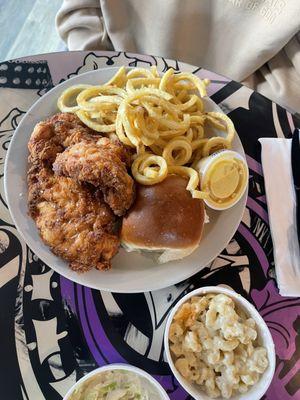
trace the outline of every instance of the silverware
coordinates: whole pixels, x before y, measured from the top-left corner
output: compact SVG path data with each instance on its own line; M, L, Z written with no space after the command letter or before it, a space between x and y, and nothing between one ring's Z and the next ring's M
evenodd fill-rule
M298 239L299 247L300 245L300 129L295 129L292 140L291 155L292 172L296 197L296 220Z

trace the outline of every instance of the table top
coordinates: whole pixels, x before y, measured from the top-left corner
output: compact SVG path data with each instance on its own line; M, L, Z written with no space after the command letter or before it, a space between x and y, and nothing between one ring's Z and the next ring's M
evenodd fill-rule
M264 399L271 400L300 399L300 299L280 296L276 285L272 241L269 228L263 176L261 167L259 137L290 137L296 125L300 128L300 121L278 105L238 83L211 72L182 63L157 57L118 52L64 52L39 55L0 63L0 169L0 327L0 368L1 396L9 399L52 400L61 399L72 384L86 373L102 365L117 362L125 362L142 368L153 375L164 386L172 400L186 400L191 399L173 377L164 357L163 344L163 332L168 313L172 307L183 295L199 286L222 285L232 288L244 296L254 304L270 328L275 344L277 360L275 376ZM6 204L3 188L3 168L5 156L11 138L22 117L33 103L49 89L72 76L95 69L122 65L140 67L156 65L161 72L169 67L194 73L200 77L212 79L208 94L233 121L244 147L250 172L248 201L242 221L233 239L218 257L208 266L191 278L174 286L153 292L134 294L124 294L101 292L78 285L57 274L35 256L26 245L13 225Z

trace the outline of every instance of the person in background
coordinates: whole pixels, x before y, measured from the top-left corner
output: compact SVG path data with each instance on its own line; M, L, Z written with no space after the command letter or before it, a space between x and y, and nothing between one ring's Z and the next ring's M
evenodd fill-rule
M202 67L241 82L254 89L292 111L300 112L300 0L64 0L56 18L58 33L67 44L69 50L113 50L156 55L179 60Z

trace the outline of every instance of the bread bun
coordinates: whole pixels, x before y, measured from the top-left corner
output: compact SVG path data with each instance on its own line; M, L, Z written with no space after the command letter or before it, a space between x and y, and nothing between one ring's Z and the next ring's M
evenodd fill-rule
M198 199L193 199L189 191L186 190L187 183L187 179L176 175L169 175L163 182L150 186L146 186L137 184L136 197L136 201L123 220L121 232L121 241L126 250L131 251L151 251L163 253L158 257L158 262L163 263L173 260L180 259L192 253L198 246L202 235L205 217L204 202Z

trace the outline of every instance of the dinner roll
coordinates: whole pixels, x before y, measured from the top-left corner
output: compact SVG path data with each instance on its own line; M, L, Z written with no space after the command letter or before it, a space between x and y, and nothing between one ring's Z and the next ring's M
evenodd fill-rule
M124 248L128 251L143 251L160 252L158 262L163 263L174 260L181 259L191 254L198 246L202 235L205 217L204 202L198 199L193 199L190 193L186 188L188 182L185 178L175 175L170 175L163 181L155 185L147 186L138 184L136 190L136 200L132 207L123 219L121 234L121 241Z

